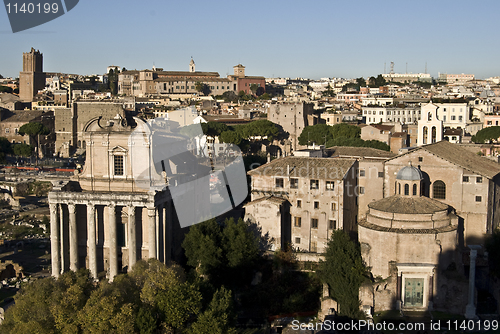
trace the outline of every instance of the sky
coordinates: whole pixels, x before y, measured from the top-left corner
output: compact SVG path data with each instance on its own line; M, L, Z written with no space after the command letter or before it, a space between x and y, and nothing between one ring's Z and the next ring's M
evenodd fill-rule
M391 60L397 73L418 73L426 71L436 78L439 73L460 73L475 74L477 78L500 76L500 32L499 23L500 1L420 0L407 1L287 0L220 1L194 0L81 0L75 8L55 20L22 32L12 33L5 7L0 9L0 74L6 77L18 77L22 67L22 52L29 52L32 47L44 54L44 71L83 74L104 74L108 65L115 65L132 69L151 69L154 65L165 70L187 71L191 56L195 62L197 71L216 71L223 77L233 72L232 67L240 63L245 66L247 75L271 77L303 77L317 79L324 77L365 78L389 71Z

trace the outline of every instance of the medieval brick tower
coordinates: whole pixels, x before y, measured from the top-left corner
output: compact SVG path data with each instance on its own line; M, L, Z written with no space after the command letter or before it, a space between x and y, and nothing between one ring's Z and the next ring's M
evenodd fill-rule
M30 53L23 53L23 68L21 73L20 71L19 82L20 97L23 102L32 102L35 95L37 94L39 90L43 90L45 86L45 74L43 71L43 55L37 50L35 51L32 47Z

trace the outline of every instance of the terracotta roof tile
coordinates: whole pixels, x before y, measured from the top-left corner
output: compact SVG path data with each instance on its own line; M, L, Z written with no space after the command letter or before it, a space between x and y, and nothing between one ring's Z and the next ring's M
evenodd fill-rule
M448 205L442 203L436 200L426 197L405 197L398 195L394 195L368 204L368 207L379 211L403 214L429 214L448 209Z
M261 166L248 172L248 175L280 176L301 177L316 179L320 179L339 180L343 179L356 160L339 158L334 159L330 158L320 158L298 157L292 156L276 159L269 163Z

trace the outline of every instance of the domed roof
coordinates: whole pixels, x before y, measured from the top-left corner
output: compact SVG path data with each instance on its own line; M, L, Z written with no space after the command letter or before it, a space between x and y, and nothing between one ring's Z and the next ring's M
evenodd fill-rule
M422 173L418 168L411 166L411 162L409 166L407 166L403 167L397 174L396 179L401 180L418 181L423 179Z

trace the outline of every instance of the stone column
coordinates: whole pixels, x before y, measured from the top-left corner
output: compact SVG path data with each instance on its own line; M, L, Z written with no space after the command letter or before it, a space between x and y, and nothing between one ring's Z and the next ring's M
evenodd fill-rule
M51 256L52 276L59 277L60 271L60 262L61 256L59 250L59 232L58 209L57 204L49 204L50 212L50 217L51 239Z
M149 252L148 257L151 258L156 258L156 209L154 208L148 208L148 236Z
M108 211L109 217L108 222L110 239L108 244L109 246L109 281L113 281L114 277L118 274L118 269L117 246L117 237L116 214L116 206L112 203L108 205Z
M162 208L161 204L158 208L155 218L156 230L156 258L161 261L162 261L163 256L159 254L162 247L162 228L160 219L162 214Z
M481 246L474 245L470 245L470 259L469 282L469 288L468 303L466 306L465 318L470 319L477 319L476 313L475 300L475 270L476 264L477 250Z
M136 223L135 206L128 206L128 231L129 253L129 266L128 271L130 272L135 264L137 260L137 254L136 231Z
M93 278L97 280L98 277L97 266L96 230L95 213L95 207L93 203L87 203L87 240L89 263L89 269Z
M75 204L72 203L68 204L69 220L69 238L70 260L70 270L74 271L78 271L78 240L77 235L76 212L76 208Z
M65 257L66 259L65 253L67 249L67 245L65 244L64 221L64 213L63 204L59 203L59 222L60 226L59 230L60 234L60 271L61 275L65 270L66 268Z

